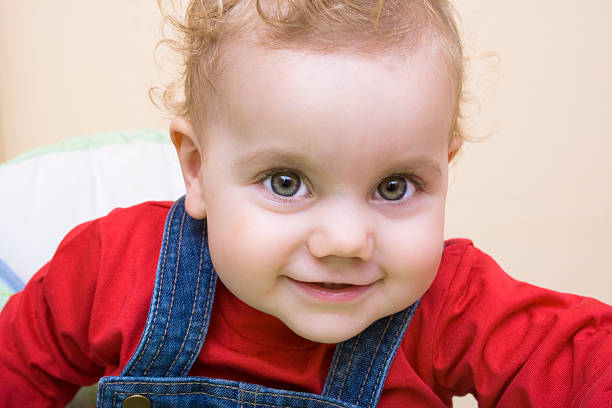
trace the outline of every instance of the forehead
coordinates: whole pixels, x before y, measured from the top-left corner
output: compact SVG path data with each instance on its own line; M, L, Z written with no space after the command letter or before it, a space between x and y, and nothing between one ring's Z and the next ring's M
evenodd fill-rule
M215 105L221 108L220 114L232 114L231 121L235 126L250 126L257 121L270 121L285 119L290 116L295 127L311 126L315 117L320 119L319 124L350 121L359 122L359 114L371 118L362 124L367 126L359 133L392 135L388 128L414 125L415 120L425 127L441 121L450 129L456 97L452 79L448 73L445 59L435 47L422 47L407 55L393 54L371 57L342 53L316 53L288 50L272 50L256 46L252 47L233 47L226 53L224 66L216 86Z
M441 169L446 164L448 141L453 115L453 91L440 63L427 53L415 53L405 58L388 58L370 59L358 56L338 54L317 54L283 50L243 50L232 55L230 64L222 75L215 99L216 109L208 124L209 144L221 147L231 161L252 157L253 153L266 150L286 155L309 162L312 168L349 178L357 178L373 172L378 172L390 162L433 160ZM356 163L361 170L356 172Z

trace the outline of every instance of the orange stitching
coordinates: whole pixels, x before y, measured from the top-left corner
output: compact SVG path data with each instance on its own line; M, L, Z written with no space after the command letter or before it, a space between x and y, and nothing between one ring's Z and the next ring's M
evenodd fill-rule
M151 360L149 364L143 373L143 375L146 375L152 366L160 352L165 340L165 339L170 321L172 312L173 303L175 295L176 284L178 276L178 270L180 262L180 257L182 242L182 235L184 223L185 216L186 212L184 211L182 215L180 228L179 235L179 239L177 251L177 256L173 286L170 306L168 310L168 314L166 323L162 337L155 354Z
M377 379L374 389L374 390L370 399L369 405L371 405L382 375L382 370L380 370ZM409 316L411 316L412 311L405 314L400 327L403 327L405 323ZM399 335L401 331L397 330L395 335L392 344L395 344ZM386 362L392 349L392 347L387 350L387 355L385 356L385 360Z
M337 357L334 362L334 366L332 367L331 382L332 385L333 384L336 370L337 368L338 362L342 353L343 348L345 343L341 342L339 345L338 355L338 359ZM331 384L327 391L325 395L327 396L330 393L331 389Z
M174 393L163 393L143 392L144 395L163 396L175 396L198 395L205 395L211 397L236 402L240 401L234 398L226 397L221 396L204 392L196 392ZM262 395L268 395L286 397L309 401L322 402L330 406L340 408L346 408L346 405L339 405L334 403L313 398L289 395L278 394L268 393L259 393ZM263 403L259 403L260 406L286 408L285 406L274 404L274 405ZM132 392L121 392L115 391L115 399L117 395L129 395L134 393ZM252 391L246 391L249 392L254 392Z
M258 407L257 406L257 400L259 387L257 384L255 389L254 396L254 400L253 404L254 408ZM266 404L261 404L264 405Z
M202 270L202 256L204 241L202 241L201 247L200 260L200 264L198 273L196 286L193 303L192 309L187 329L183 340L179 350L176 355L172 363L169 367L165 374L166 377L178 359L183 349L189 335L192 324L193 318L196 308L199 290L201 274ZM189 360L185 363L187 364ZM181 372L185 370L183 369Z
M207 299L204 312L205 316L208 315L211 301L211 295L213 291L214 286L213 286L212 282L214 278L214 268L211 268L209 280L210 281ZM195 344L199 344L203 334L205 326L206 318L205 318L201 326L199 335ZM188 361L191 361L194 357L194 355L198 349L194 347ZM204 238L204 234L206 234L207 226L203 230L203 240ZM204 246L204 240L202 244ZM183 375L185 370L183 369ZM202 263L202 257L201 260Z
M387 319L387 323L381 335L375 351L370 362L368 369L361 387L360 392L356 400L357 404L358 404L364 389L366 383L370 373L381 344L384 339L385 335L392 320L393 316ZM380 376L380 371L379 374Z
M352 361L355 351L356 350L359 343L359 340L363 332L361 332L358 336L350 356L349 359L342 384L337 398L340 399L342 394L343 388L346 382L346 381Z
M169 239L166 239L163 256L161 268L160 284L159 287L157 300L153 319L152 324L148 333L146 341L137 359L134 363L131 368L127 373L128 375L132 373L144 354L145 351L150 340L152 331L155 326L159 305L161 293L161 287L163 283L165 268L167 250L169 243ZM178 205L174 205L171 210L169 217L169 222L167 228L167 232L171 229L175 211Z

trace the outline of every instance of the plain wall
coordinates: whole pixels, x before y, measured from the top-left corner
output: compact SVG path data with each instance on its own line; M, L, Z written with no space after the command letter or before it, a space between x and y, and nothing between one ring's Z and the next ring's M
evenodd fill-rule
M461 15L467 53L472 58L469 90L480 96L481 109L470 117L470 133L476 137L492 133L486 141L467 145L452 169L447 216L447 237L470 237L478 246L491 254L513 277L553 289L589 295L612 304L612 275L608 260L612 222L612 88L612 2L605 0L578 2L568 0L508 1L462 0L454 3ZM77 135L113 129L127 129L153 126L167 128L168 120L148 101L148 88L158 83L159 72L154 63L153 47L159 36L159 13L153 0L111 0L96 2L69 0L27 2L0 0L0 162L30 149ZM488 51L496 52L499 58L482 57Z
M482 143L468 144L454 169L447 206L447 236L466 235L491 254L509 273L517 278L562 291L575 292L596 297L612 303L612 269L608 263L608 253L612 240L612 161L608 158L612 147L612 31L612 2L602 0L579 4L568 0L513 1L493 2L478 0L456 2L463 19L470 55L494 50L500 56L497 66L489 59L475 59L473 68L481 73L475 84L495 84L495 90L481 92L481 115L471 118L477 135L491 131L495 132Z
M154 0L124 0L90 1L67 0L47 1L40 0L28 1L0 0L0 139L6 160L26 150L74 136L100 131L137 128L152 126L167 128L167 122L148 99L148 90L158 79L158 71L154 61L153 48L160 35L160 15Z

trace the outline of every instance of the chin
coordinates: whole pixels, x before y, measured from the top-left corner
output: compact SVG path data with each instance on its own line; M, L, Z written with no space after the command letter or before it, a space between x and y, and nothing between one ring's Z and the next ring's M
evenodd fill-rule
M347 325L347 321L342 324L338 324L333 322L321 322L317 324L317 319L312 319L308 324L302 324L291 322L284 322L292 331L301 337L314 342L332 344L339 343L355 336L367 328L372 322L363 322L362 324L355 326Z

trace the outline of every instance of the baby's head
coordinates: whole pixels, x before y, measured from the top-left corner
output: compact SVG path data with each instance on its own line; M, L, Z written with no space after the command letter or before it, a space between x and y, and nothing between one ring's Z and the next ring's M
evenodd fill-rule
M178 152L187 189L186 209L193 218L207 218L209 246L213 264L224 285L242 301L281 320L298 335L318 342L338 342L354 336L376 320L405 308L422 296L436 275L443 247L443 232L448 163L461 145L458 108L462 79L461 47L448 3L436 0L298 0L217 2L192 0L184 26L175 22L184 36L181 45L185 57L184 101L174 107L178 117L171 123L171 135Z

